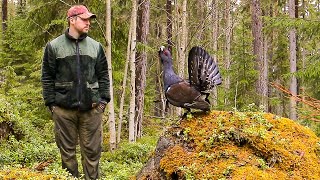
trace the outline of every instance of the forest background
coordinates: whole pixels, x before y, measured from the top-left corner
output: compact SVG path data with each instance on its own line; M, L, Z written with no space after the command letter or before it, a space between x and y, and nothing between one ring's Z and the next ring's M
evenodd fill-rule
M205 48L217 62L223 77L223 84L215 89L211 97L212 109L227 111L246 111L259 110L290 118L320 134L319 90L320 76L319 46L320 30L319 22L320 0L243 0L239 1L229 0L224 1L210 0L119 0L115 1L87 0L1 0L2 27L0 33L0 138L0 168L4 170L24 167L33 168L39 167L39 163L47 162L45 172L59 176L68 176L59 166L59 154L54 142L51 117L43 103L40 78L43 49L47 42L53 39L65 31L67 27L66 12L72 4L84 4L97 15L97 19L92 21L89 35L103 44L106 48L112 82L112 99L104 118L104 153L102 160L103 178L117 178L132 176L139 170L154 147L162 127L174 122L183 110L171 106L166 111L162 85L162 72L158 54L159 47L165 45L172 50L176 71L180 76L187 77L186 64L188 50L197 45ZM117 172L114 167L122 171Z

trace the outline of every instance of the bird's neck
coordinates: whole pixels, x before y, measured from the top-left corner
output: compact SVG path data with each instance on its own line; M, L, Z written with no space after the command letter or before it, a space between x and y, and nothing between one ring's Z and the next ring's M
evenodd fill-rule
M166 62L163 64L164 68L164 73L173 74L175 74L173 67L173 66L172 62Z
M164 76L163 74L164 82L164 86L165 86L164 88L166 89L173 84L183 81L182 78L179 77L174 71L173 67L172 62L167 62L163 64L164 68Z

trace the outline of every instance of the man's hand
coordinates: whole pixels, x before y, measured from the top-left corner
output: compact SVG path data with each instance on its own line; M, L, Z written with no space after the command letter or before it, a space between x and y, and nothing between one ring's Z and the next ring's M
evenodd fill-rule
M101 101L98 106L97 108L101 110L101 112L104 112L107 104L107 102L103 101Z
M53 105L49 105L51 106L48 106L50 112L53 113L55 106Z

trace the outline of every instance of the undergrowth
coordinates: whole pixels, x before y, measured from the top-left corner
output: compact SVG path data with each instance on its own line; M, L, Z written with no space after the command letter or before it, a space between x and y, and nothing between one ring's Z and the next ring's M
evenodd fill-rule
M54 140L53 125L50 114L44 105L42 100L41 89L37 83L26 83L20 84L24 79L17 76L12 69L8 68L8 74L6 81L0 83L0 123L7 125L9 132L3 137L0 136L0 179L71 179L71 176L61 166L60 154ZM126 132L124 132L123 142L119 146L113 153L108 152L108 141L103 142L104 149L100 162L101 179L129 179L132 175L136 174L143 165L154 148L157 140L160 128L159 121L152 119L146 119L144 127L144 136L135 143L129 143L125 136ZM77 155L80 173L82 172L80 152L78 146L77 151ZM107 128L104 132L104 137L108 137L108 133Z
M72 179L69 173L67 173L61 166L59 154L55 144L46 144L44 143L40 146L28 144L29 145L22 145L26 142L13 142L21 147L16 150L17 146L6 147L2 146L0 148L1 154L0 158L1 162L0 173L0 179ZM135 175L140 170L155 148L157 137L148 136L144 136L135 143L123 142L119 146L114 152L103 152L100 162L100 167L101 179L128 179ZM38 170L41 164L46 164L42 169ZM78 152L78 162L80 162L80 155ZM79 168L81 170L80 165Z

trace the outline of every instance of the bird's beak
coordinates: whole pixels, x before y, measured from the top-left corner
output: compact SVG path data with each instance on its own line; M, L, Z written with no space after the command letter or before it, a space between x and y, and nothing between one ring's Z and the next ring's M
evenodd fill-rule
M161 46L160 49L161 53L163 50L164 52L165 46Z
M161 61L163 64L163 59L161 58L163 55L164 49L165 51L165 46L161 46L159 49L158 53Z
M160 57L162 52L163 53L165 49L165 46L161 46L159 49L158 54L159 52L159 55Z

